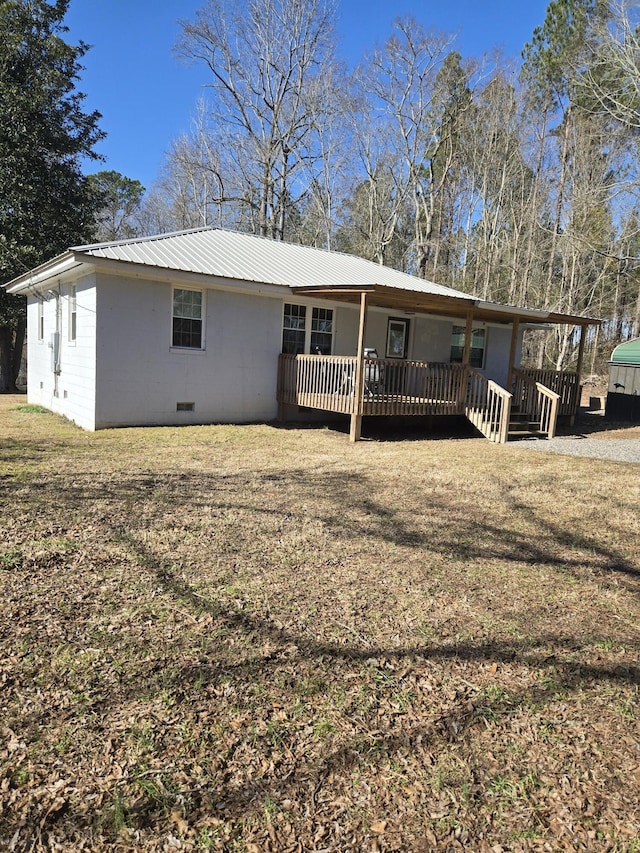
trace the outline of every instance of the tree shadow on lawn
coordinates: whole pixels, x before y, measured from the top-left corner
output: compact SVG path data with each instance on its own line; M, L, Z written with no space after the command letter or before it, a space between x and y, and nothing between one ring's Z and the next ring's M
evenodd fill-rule
M470 561L490 560L549 567L583 580L585 571L595 573L600 580L623 585L636 596L640 591L640 567L619 550L580 530L577 522L570 527L555 523L549 514L547 494L540 496L540 504L521 501L510 492L511 484L492 484L500 490L500 504L484 506L473 493L462 495L440 486L413 493L414 505L389 503L376 497L380 490L375 474L298 470L283 473L251 472L218 474L185 472L99 475L80 473L68 475L49 474L25 481L14 477L0 479L0 494L19 503L24 489L28 486L29 501L49 517L56 516L48 507L63 508L66 519L90 514L92 522L101 521L116 535L127 535L138 528L147 530L152 524L165 525L167 512L200 523L199 512L247 513L273 522L277 517L289 524L317 519L328 533L338 538L419 549L451 559ZM608 505L611 519L631 510L621 494L617 505ZM608 539L615 541L616 529L622 542L629 532L608 522ZM268 528L255 534L267 539L272 531Z
M549 632L517 639L389 645L316 641L308 634L279 626L269 617L204 596L181 572L181 555L178 549L170 563L142 538L149 528L162 529L168 509L188 526L207 510L253 514L261 518L298 524L311 519L321 522L332 537L351 541L356 536L370 541L372 559L379 545L401 546L464 561L498 560L504 563L542 565L584 580L585 570L624 583L637 594L638 567L622 553L575 529L566 529L541 516L536 507L514 499L506 489L495 512L440 493L426 493L417 517L377 497L375 475L297 470L284 473L198 474L193 473L122 475L75 474L71 477L50 474L29 484L37 513L84 523L90 516L107 541L119 543L132 561L171 600L194 617L206 613L212 620L211 632L244 637L248 649L244 659L229 663L213 658L212 652L181 661L178 641L175 662L164 670L160 659L149 663L113 690L96 697L89 707L103 720L108 720L111 707L161 690L202 696L202 702L213 701L205 688L218 687L230 679L246 693L256 684L272 684L283 668L306 667L339 681L355 665L363 679L368 668L420 668L425 663L520 666L540 673L534 684L494 697L468 686L426 719L414 724L406 714L391 730L382 730L374 714L365 717L360 735L346 735L309 758L292 758L282 769L244 779L227 779L219 790L199 790L200 807L226 820L241 821L248 813L260 813L267 798L277 802L303 788L312 811L332 773L350 774L363 759L374 764L402 752L444 748L447 743L471 737L477 726L483 732L488 720L506 720L523 708L546 705L560 694L580 693L591 685L640 685L639 668L579 659L585 642ZM522 515L528 524L516 529L498 510L507 508ZM18 504L23 483L0 483L0 487ZM160 820L161 808L146 814L145 819ZM638 648L638 640L624 644ZM98 521L92 514L99 505Z
M447 744L470 741L476 728L482 734L488 726L496 726L496 736L502 737L498 729L524 708L534 715L560 697L564 707L570 693L581 695L593 685L640 685L640 668L634 666L599 664L580 661L571 652L571 642L565 637L549 634L509 641L433 643L394 647L318 642L308 636L279 627L272 620L204 598L189 583L170 570L141 543L130 540L140 564L172 599L196 613L207 612L217 628L223 627L233 636L243 635L258 653L234 664L200 662L178 668L171 680L161 677L162 688L189 694L196 683L205 703L212 690L232 681L236 696L249 696L254 685L274 685L282 671L311 670L320 678L344 684L344 676L354 679L353 666L363 682L373 671L381 676L380 696L400 685L407 672L435 662L447 666L447 683L457 685L455 694L445 703L432 702L435 714L424 707L420 723L407 711L382 727L377 709L361 715L359 733L343 734L336 741L314 750L311 754L284 759L280 771L249 775L242 779L228 777L223 788L212 792L201 791L205 805L227 820L243 820L249 812L261 813L267 800L278 803L306 788L309 809L315 808L317 798L333 776L347 775L364 765L379 766L399 755L433 755L448 749ZM466 664L523 668L539 672L535 683L516 689L488 692L465 679L475 677ZM264 744L255 748L268 756L273 748L264 734ZM549 648L568 650L566 654L549 653ZM141 688L146 692L152 686L147 679ZM543 712L545 725L555 725ZM270 701L265 700L265 710L270 713ZM388 684L398 677L397 685ZM261 652L267 644L269 653Z

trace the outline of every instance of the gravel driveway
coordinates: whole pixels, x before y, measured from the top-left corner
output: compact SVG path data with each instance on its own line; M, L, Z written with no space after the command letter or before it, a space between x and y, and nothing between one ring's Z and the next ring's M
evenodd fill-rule
M572 435L568 436L557 436L552 439L524 439L519 442L519 446L532 450L615 461L636 464L640 464L640 439L616 439L596 438L580 435Z

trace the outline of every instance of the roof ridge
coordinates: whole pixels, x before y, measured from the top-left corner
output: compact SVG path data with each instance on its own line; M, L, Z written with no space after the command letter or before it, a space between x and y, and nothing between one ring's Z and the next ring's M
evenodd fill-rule
M338 256L351 260L364 261L386 269L390 269L411 279L416 279L438 287L446 287L428 279L424 279L400 269L383 264L379 264L371 259L339 250L291 242L287 240L275 240L269 237L229 228L223 228L215 226L201 226L194 228L145 236L70 247L69 251L86 252L94 250L146 243L157 242L197 233L218 232L235 236L244 237L262 241L266 243L287 246L297 249L317 252L325 255Z
M224 229L217 228L214 226L202 226L197 228L185 229L180 231L159 233L157 234L140 237L127 238L113 241L108 241L77 246L70 247L68 251L87 251L106 248L113 248L121 246L158 241L171 238L180 237L184 235L201 232L219 231Z

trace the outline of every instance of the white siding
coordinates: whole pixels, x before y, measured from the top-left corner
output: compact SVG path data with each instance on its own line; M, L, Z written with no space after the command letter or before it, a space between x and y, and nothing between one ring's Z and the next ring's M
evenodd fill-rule
M451 354L451 343L453 323L450 321L424 317L412 318L415 323L412 358L418 360L439 363L449 363Z
M172 288L166 283L100 276L98 280L98 305L99 317L96 427L153 424L176 424L222 422L247 422L273 419L277 414L276 389L278 356L281 344L283 299L208 289L205 298L205 351L180 350L171 348ZM194 403L194 412L177 411L177 403Z
M512 331L511 326L488 326L486 330L486 351L485 366L483 371L487 378L496 382L504 388L506 388L508 366ZM516 367L520 362L523 331L520 330L516 349L515 362Z
M357 346L359 322L359 309L345 306L340 306L335 309L335 333L333 351L334 355L355 355Z
M38 340L38 310L39 300L30 294L27 298L27 397L29 403L52 408L52 402L54 387L53 381L54 377L51 367L51 351L49 344L52 335L55 330L55 299L42 303L42 307L44 323L44 336L43 340Z
M278 356L282 339L283 302L294 300L286 294L281 297L210 288L205 290L205 350L180 350L171 347L172 286L165 282L98 274L76 280L77 326L76 341L69 341L69 284L56 285L43 297L44 339L38 340L38 300L28 297L28 402L43 405L89 430L113 426L264 421L277 416L276 388ZM406 317L410 322L408 357L431 362L449 362L453 321L414 315ZM511 327L487 327L485 375L505 386ZM350 356L356 353L359 310L357 306L335 306L333 353ZM405 317L402 313L372 309L368 315L366 344L385 356L388 316ZM53 370L52 336L56 330L56 304L59 300L60 370L57 380ZM177 403L193 403L194 411L177 411ZM515 364L519 363L521 335Z
M93 276L86 276L76 281L76 341L69 341L69 295L70 285L57 286L43 295L44 340L38 340L38 299L30 296L28 300L27 388L29 402L42 405L76 423L83 428L91 430L95 429L95 359L96 303L95 282ZM56 378L53 368L53 340L56 330L59 334L60 372ZM52 291L58 292L57 298Z

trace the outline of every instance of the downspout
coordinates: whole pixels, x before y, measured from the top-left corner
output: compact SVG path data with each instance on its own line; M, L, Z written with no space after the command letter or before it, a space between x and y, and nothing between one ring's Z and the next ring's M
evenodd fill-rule
M61 312L62 310L60 289L59 285L57 290L50 289L47 293L55 297L55 331L53 335L53 340L49 343L52 350L52 355L51 365L54 376L54 397L59 397L59 377L61 370L61 335L62 319Z

